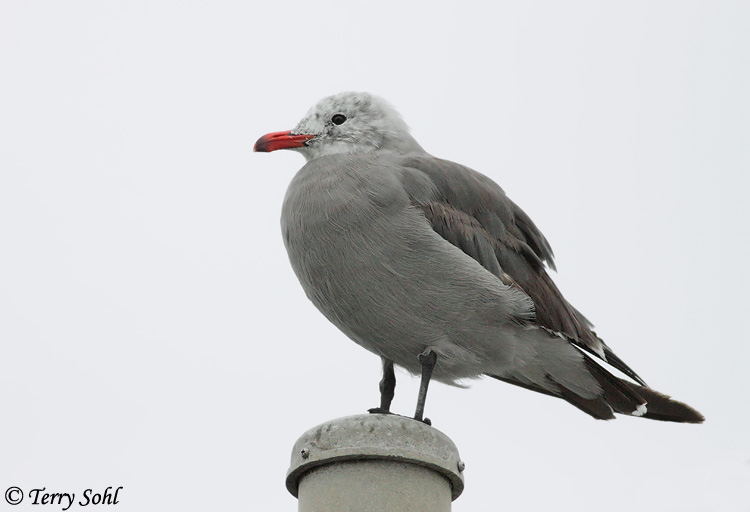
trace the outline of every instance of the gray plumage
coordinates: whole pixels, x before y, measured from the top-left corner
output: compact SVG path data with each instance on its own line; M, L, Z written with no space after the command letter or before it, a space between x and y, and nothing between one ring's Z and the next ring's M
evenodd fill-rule
M293 268L311 302L353 341L384 359L417 374L421 371L417 356L429 348L438 355L432 378L456 386L464 379L488 376L563 399L595 417L609 420L614 412L674 421L701 422L700 413L652 390L594 334L588 321L564 299L544 267L554 268L551 246L529 217L489 178L464 166L430 156L418 145L397 113L385 101L365 93L344 93L324 99L314 107L288 136L293 141L275 145L263 137L255 147L259 152L292 147L309 160L291 181L283 204L281 221L283 237ZM605 361L633 379L635 383L614 377L593 359Z

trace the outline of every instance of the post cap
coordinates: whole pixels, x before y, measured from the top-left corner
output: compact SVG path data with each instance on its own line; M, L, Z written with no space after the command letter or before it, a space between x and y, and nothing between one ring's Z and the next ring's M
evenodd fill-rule
M287 473L286 487L293 496L298 497L298 484L304 473L315 467L335 462L372 459L398 461L420 465L432 469L446 477L451 484L453 501L461 494L464 488L463 463L460 458L455 444L442 432L421 422L402 416L386 414L362 414L331 420L308 430L297 440L292 451L290 467Z

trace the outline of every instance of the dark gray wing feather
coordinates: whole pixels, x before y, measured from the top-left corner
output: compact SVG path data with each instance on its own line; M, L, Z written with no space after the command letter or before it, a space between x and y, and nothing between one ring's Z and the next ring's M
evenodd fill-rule
M422 210L435 231L449 242L463 251L504 282L516 286L525 292L534 302L536 320L542 327L562 335L572 343L607 362L642 385L646 384L634 371L615 355L591 329L591 323L566 301L546 271L544 264L554 269L553 252L545 237L525 212L509 199L498 185L484 175L458 164L428 156L406 156L398 163L404 170L402 182L414 205Z

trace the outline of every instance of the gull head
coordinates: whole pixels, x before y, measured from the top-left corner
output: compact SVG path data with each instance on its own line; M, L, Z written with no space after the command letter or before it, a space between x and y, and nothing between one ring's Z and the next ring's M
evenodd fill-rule
M357 92L346 92L324 98L314 105L291 131L268 133L256 142L254 150L260 152L268 152L280 149L293 149L303 154L308 161L323 156L338 154L362 154L378 150L404 154L423 150L410 134L408 127L396 110L382 99L369 93Z

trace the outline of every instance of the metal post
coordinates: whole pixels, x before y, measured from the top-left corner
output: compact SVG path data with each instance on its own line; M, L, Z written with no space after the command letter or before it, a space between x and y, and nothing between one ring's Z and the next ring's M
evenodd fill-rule
M286 485L290 493L298 498L299 512L380 512L399 511L450 512L452 501L460 495L464 487L463 471L464 465L453 442L441 432L421 422L395 415L367 414L335 419L308 430L295 443L287 476Z

